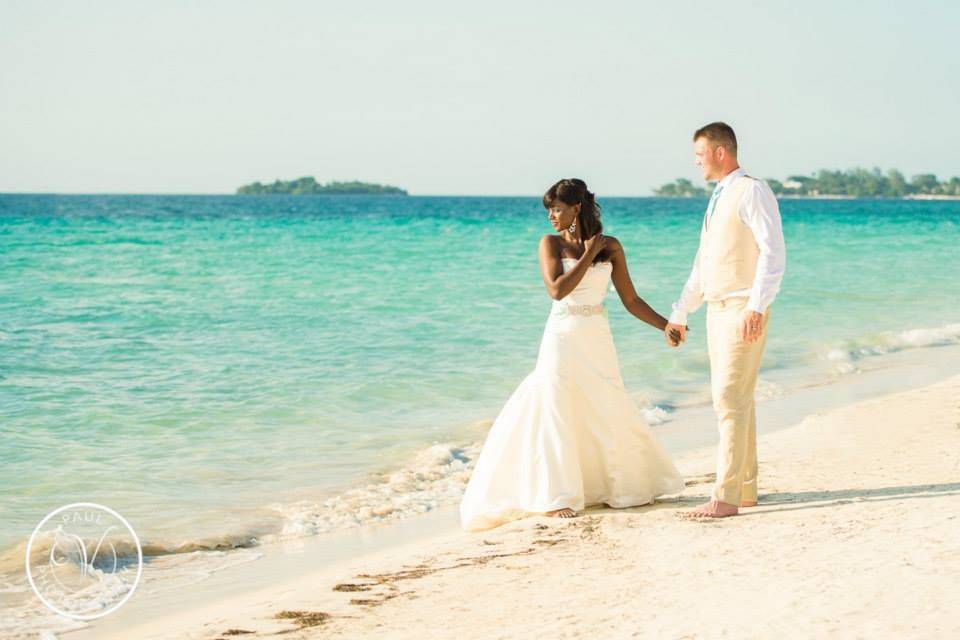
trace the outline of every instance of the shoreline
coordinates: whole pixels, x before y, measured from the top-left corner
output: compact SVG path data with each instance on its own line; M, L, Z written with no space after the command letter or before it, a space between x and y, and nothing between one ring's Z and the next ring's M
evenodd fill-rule
M157 608L136 605L142 598L156 599L175 585L183 586L189 594L185 606L193 607L199 602L211 604L229 593L241 595L252 590L248 585L263 584L265 575L282 582L301 572L303 567L357 562L409 540L425 541L439 531L459 532L455 501L442 500L424 513L370 521L330 531L297 534L292 537L266 538L254 545L218 550L205 549L148 557L144 569L144 587L122 610L92 625L98 632L77 638L98 638L101 629L122 629L132 621L162 615ZM928 347L908 348L840 363L849 366L825 378L823 368L775 368L763 371L758 391L759 433L761 437L790 427L812 412L829 411L876 396L922 386L960 373L960 345L952 341L933 341ZM673 458L681 459L697 448L712 450L716 443L715 420L709 401L673 407L666 422L652 427ZM34 638L37 630L46 628L58 633L87 627L56 618L34 600L25 581L9 574L6 587L0 580L0 631L31 631L14 637ZM483 429L474 425L456 437L458 444L431 445L427 451L433 459L433 449L448 451L480 449ZM404 476L434 470L413 466L401 467ZM454 490L457 477L440 479L447 494ZM171 611L184 607L183 598L164 601ZM376 499L379 485L371 485L364 490ZM455 469L451 476L459 476L465 471ZM639 404L644 394L634 394ZM304 562L292 561L299 556Z
M481 420L450 429L443 439L420 443L408 455L385 466L373 467L362 476L324 491L299 490L300 497L287 500L284 514L266 504L248 505L241 521L228 508L202 515L196 531L181 531L184 536L148 536L143 539L145 555L155 558L201 553L262 549L263 545L282 544L298 539L328 536L369 527L387 527L450 506L458 483L464 484L492 420ZM953 360L960 361L960 344L953 341L960 325L946 325L935 330L944 334L923 347L895 346L892 352L862 356L857 360L844 359L762 371L758 396L763 432L788 427L803 414L805 403L824 410L898 388L903 374L911 378L913 386L950 375ZM659 438L673 456L714 441L713 413L708 396L679 403L660 397L649 398L637 390L632 394ZM8 571L19 572L26 540L19 540L0 549L0 577L12 577ZM403 486L409 486L417 476L434 478L405 493L390 492L391 478L402 476ZM233 522L233 529L211 529L211 521ZM389 508L390 501L411 498L407 507ZM310 504L301 509L299 499ZM327 502L339 509L335 514Z
M309 597L301 601L298 592L326 593L349 573L368 572L399 562L407 564L426 547L452 545L460 555L476 549L477 538L461 533L457 525L455 504L422 516L394 523L295 540L247 550L263 556L238 568L229 568L190 587L189 594L176 593L176 598L153 602L136 598L118 613L65 637L77 640L106 637L130 637L132 623L147 620L144 626L137 624L137 638L216 637L203 631L207 623L234 619L241 611L250 611L253 602L290 605L302 608L317 607ZM894 363L842 380L843 387L831 384L807 393L833 396L827 415L849 411L903 386L904 372L920 385L929 385L933 379L958 380L955 366L952 372L934 367L920 375L920 362L931 358L911 358L919 352L937 351L937 358L947 364L955 362L956 346L897 353L892 357L911 362ZM665 443L696 440L711 441L675 456L688 481L688 489L677 500L684 504L685 494L698 487L709 474L703 463L712 459L715 443L713 429L675 428L669 437L659 428L656 433ZM823 415L824 398L806 397L820 409L797 420L798 401L788 398L774 401L782 406L774 408L769 401L761 404L761 459L768 440L781 438ZM303 567L320 565L317 548L335 549L329 540L339 536L342 542L351 538L366 539L369 544L359 556L332 561L328 553L323 570L304 571ZM542 518L533 518L476 536L504 535L516 529L535 536ZM603 517L621 514L641 517L645 511L657 512L673 503L667 502L652 507L622 510L600 510ZM160 630L150 617L162 618L171 610L177 611L175 634L170 628L172 620L165 620ZM258 622L276 631L290 626L287 622L262 619ZM694 421L702 421L710 409L705 406ZM264 575L269 576L272 586L265 586ZM922 393L916 389L895 394ZM580 517L574 527L588 520ZM590 517L598 510L587 510ZM370 599L356 596L353 600Z
M161 519L157 530L143 529L145 555L159 556L194 552L260 548L263 544L295 538L325 535L362 526L388 525L451 504L464 485L497 409L492 407L481 419L449 427L429 440L411 442L399 456L367 468L338 483L320 487L303 487L279 497L263 496L247 499L240 510L228 506L194 514L188 523L175 516L175 527ZM893 390L900 382L898 374L884 376L882 370L898 370L915 380L929 381L949 373L952 359L946 355L955 350L960 361L960 323L936 327L878 334L863 345L850 344L805 362L763 369L757 394L767 427L786 427L802 414L804 398L819 407L833 407L884 390ZM633 387L632 396L672 455L703 445L713 437L708 380L684 390L685 398L659 394L656 390ZM20 570L26 537L0 545L0 580ZM873 377L866 384L861 377L865 372Z

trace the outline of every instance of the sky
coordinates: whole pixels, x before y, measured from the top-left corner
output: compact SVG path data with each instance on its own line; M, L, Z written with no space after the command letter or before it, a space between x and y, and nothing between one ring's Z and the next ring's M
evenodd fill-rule
M691 134L699 126L718 119L733 125L739 138L741 163L753 176L781 178L825 168L899 168L908 176L929 171L943 178L959 175L960 115L960 3L947 1L875 2L767 1L689 2L606 1L584 2L314 1L117 1L64 2L0 0L0 192L117 193L232 193L240 184L312 175L319 181L356 179L400 186L417 195L536 195L561 177L583 177L598 195L648 195L654 187L679 177L703 182L693 162Z

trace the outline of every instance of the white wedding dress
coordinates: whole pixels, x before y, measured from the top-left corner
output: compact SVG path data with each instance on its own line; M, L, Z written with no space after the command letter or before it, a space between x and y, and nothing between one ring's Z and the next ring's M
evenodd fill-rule
M566 508L578 511L586 506L604 503L619 508L652 503L656 496L678 493L685 487L683 479L624 387L605 309L600 311L611 279L612 263L602 261L591 266L577 287L561 301L555 301L543 334L536 366L512 394L492 425L460 503L461 524L465 530L484 530L527 515ZM564 270L573 266L576 260L564 258Z

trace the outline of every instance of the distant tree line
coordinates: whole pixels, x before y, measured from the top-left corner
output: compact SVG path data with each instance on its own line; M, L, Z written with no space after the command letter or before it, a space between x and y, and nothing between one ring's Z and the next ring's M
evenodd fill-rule
M298 195L321 194L347 195L358 194L393 195L409 195L406 191L397 187L357 181L339 182L335 181L324 184L319 183L312 177L304 177L294 180L286 181L276 180L272 183L264 184L257 182L239 187L236 194L245 195L280 194Z
M695 185L690 180L682 178L679 178L674 181L653 189L654 195L662 197L709 197L711 193L711 189Z
M821 170L810 176L791 176L782 181L769 178L765 179L776 195L814 196L831 196L896 198L918 195L941 196L960 196L960 178L954 177L941 183L934 174L921 174L913 176L908 182L900 171L892 169L884 173L878 168L867 170L858 168L846 171ZM695 185L689 180L681 178L653 190L655 195L665 197L708 197L712 189Z

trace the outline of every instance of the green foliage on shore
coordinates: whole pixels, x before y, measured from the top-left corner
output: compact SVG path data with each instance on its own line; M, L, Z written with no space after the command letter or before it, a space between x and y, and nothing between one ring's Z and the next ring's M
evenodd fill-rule
M397 187L357 181L341 182L334 181L324 184L319 183L312 177L303 177L295 180L286 181L276 180L272 183L264 184L257 182L239 187L236 193L242 195L283 194L294 195L309 195L313 194L340 195L370 194L377 195L409 195L406 191Z
M884 173L878 168L871 170L859 168L847 171L823 169L809 176L793 175L782 181L770 178L765 179L775 194L783 196L802 196L819 197L824 196L866 198L872 197L885 198L899 198L913 196L960 196L960 177L954 177L941 183L934 174L921 174L913 176L908 182L900 171L892 169ZM680 178L675 181L654 189L654 194L663 197L709 197L711 189L698 187L688 180Z
M691 181L683 178L678 178L673 182L666 184L654 189L654 195L664 197L709 197L711 193L711 189L694 185Z

